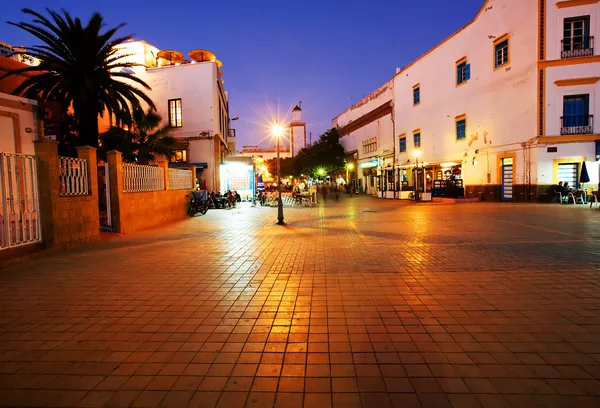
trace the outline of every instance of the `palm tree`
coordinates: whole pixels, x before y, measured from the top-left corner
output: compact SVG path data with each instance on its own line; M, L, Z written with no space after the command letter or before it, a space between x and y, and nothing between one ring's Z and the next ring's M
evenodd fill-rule
M131 127L125 128L113 126L108 131L101 135L102 150L106 152L112 150L120 151L123 155L123 160L127 162L136 162L140 164L147 164L155 159L158 154L169 158L173 157L174 153L173 148L176 143L176 138L167 135L170 130L168 126L158 128L162 119L153 109L149 109L145 113L141 108L137 107L133 109L133 122Z
M27 31L44 44L27 48L27 54L42 60L39 65L19 69L1 76L0 80L8 76L26 73L33 74L12 92L29 98L61 102L65 108L72 106L77 123L77 129L81 144L98 146L98 116L106 113L130 122L133 108L140 106L140 99L147 103L150 107L154 107L153 101L143 92L151 89L145 82L132 74L130 68L139 64L124 61L125 54L117 55L117 46L128 40L128 36L113 38L116 33L124 24L104 31L104 21L101 15L97 13L92 16L87 25L83 26L80 18L74 18L63 9L62 14L47 9L50 19L30 9L22 9L25 14L33 16L33 22L8 23Z

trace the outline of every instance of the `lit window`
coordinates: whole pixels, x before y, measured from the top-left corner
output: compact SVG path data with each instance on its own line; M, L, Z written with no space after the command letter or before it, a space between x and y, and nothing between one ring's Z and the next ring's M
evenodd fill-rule
M494 64L495 68L499 68L509 63L509 41L507 37L505 39L495 43L494 48Z
M401 137L399 140L399 149L400 153L405 152L406 152L406 147L407 149L406 142L406 137Z
M466 140L466 118L456 119L456 140L459 141Z
M470 79L470 64L468 64L466 58L461 60L456 64L456 70L457 76L456 81L457 85L460 85L466 82Z
M174 150L174 156L172 157L172 161L178 163L187 163L187 151L185 150Z
M181 99L172 99L168 101L169 123L169 127L174 128L182 127L182 103Z
M421 147L421 136L420 132L413 134L414 140L414 147L417 149Z
M420 104L420 85L416 85L413 89L413 105L416 106Z

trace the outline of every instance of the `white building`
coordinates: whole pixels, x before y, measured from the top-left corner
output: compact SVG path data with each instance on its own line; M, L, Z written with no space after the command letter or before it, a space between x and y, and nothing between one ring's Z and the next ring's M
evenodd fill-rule
M38 105L36 101L3 93L0 93L0 152L10 153L35 154L34 149L34 141L39 139L38 120Z
M296 156L301 149L306 147L306 123L302 119L302 110L297 104L292 111L292 119L289 125L289 139L290 149L292 156Z
M352 183L362 192L381 196L385 198L394 198L395 189L393 184L394 142L394 124L393 113L394 81L389 81L360 101L349 108L333 119L332 126L337 128L342 137L340 141L348 155L347 161L353 164L353 168L349 173L347 182Z
M165 124L172 128L170 135L177 138L179 142L176 151L175 162L195 164L198 170L203 170L200 176L206 184L207 189L212 190L220 189L220 166L228 151L228 139L230 127L228 95L223 86L221 64L211 52L204 50L194 50L188 54L196 59L184 60L182 54L175 51L162 51L144 41L132 41L121 45L122 52L131 55L130 59L141 65L133 68L137 76L148 84L153 89L147 93L154 103Z
M420 168L417 183L419 189L430 191L440 184L436 180L463 179L466 196L490 200L525 201L552 198L552 184L564 181L577 186L582 164L585 160L592 184L598 182L595 141L600 137L592 122L595 111L598 117L600 60L593 52L593 37L599 26L600 6L596 0L555 1L545 0L539 2L515 0L487 0L471 22L392 77L394 123L391 119L396 147L395 161L392 165L377 163L384 178L383 186L398 189L396 197L406 198L414 188L414 168L418 159ZM347 111L332 121L344 135L343 141L347 146L367 144L379 135L372 127L377 105L368 103L373 94L357 104L357 118ZM359 127L348 133L344 127L352 119Z

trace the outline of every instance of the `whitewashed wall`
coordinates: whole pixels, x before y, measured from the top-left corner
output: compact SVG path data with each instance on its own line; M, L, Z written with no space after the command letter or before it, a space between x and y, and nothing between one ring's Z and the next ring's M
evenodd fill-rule
M400 164L413 158L412 135L414 129L421 129L421 159L427 162L472 162L472 157L477 157L478 165L463 166L463 176L466 184L487 184L487 166L480 166L481 162L490 161L491 184L496 184L496 153L521 149L519 145L536 135L537 2L517 0L490 0L484 6L475 20L469 25L394 77L394 87L396 123L396 135L406 133L408 149L406 154L398 154ZM510 64L498 70L494 70L493 60L494 40L507 32L510 37ZM466 84L456 87L456 61L465 56L471 66L471 78ZM467 118L467 141L457 142L455 134L455 117L465 114ZM413 88L414 84L420 84L420 105L413 107ZM522 164L517 157L517 183ZM469 146L469 138L476 139Z
M600 82L588 85L570 86L556 86L555 81L559 80L583 78L595 77L600 76L600 62L584 64L553 67L546 69L546 136L555 136L560 135L561 121L563 114L563 96L568 95L589 94L590 98L589 102L590 114L594 115L595 122L594 127L595 133L600 133Z
M20 153L27 154L35 154L33 142L38 136L38 131L36 122L36 118L30 110L14 108L15 101L24 107L29 107L30 105L37 106L37 102L35 101L3 93L0 93L0 111L18 115L18 127L21 143L21 149ZM9 116L0 116L0 151L16 153L16 143L15 136L17 123Z
M546 60L561 60L561 41L563 38L563 23L565 18L576 17L586 15L590 15L590 35L595 37L595 49L598 50L600 45L598 42L600 39L598 35L600 32L600 23L598 20L600 17L600 4L596 3L592 4L573 7L558 8L556 4L560 2L565 2L562 0L546 0ZM595 55L598 55L598 51L595 51Z

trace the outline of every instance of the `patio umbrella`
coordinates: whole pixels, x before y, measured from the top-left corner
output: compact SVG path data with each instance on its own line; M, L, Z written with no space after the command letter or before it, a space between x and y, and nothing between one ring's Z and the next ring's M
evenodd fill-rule
M264 185L262 177L262 174L260 174L258 175L257 184L257 188L260 189L264 189Z
M586 164L585 160L582 164L579 182L583 184L590 182L590 180L586 165Z

